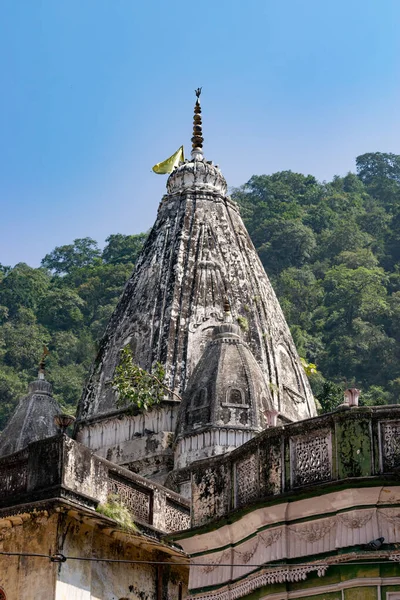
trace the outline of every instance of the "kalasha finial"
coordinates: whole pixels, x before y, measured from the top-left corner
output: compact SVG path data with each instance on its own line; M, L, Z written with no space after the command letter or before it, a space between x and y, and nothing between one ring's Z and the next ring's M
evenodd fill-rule
M193 131L193 137L191 138L192 144L192 151L191 155L193 159L203 159L203 145L204 139L202 133L202 129L201 108L199 98L201 94L202 88L200 87L195 90L197 100L194 108Z
M38 373L39 379L44 379L45 370L46 362L47 357L50 353L46 345L43 345L43 351L39 365L39 369Z
M225 294L224 299L223 307L224 309L224 313L230 313L231 311L231 309L229 301L227 296Z

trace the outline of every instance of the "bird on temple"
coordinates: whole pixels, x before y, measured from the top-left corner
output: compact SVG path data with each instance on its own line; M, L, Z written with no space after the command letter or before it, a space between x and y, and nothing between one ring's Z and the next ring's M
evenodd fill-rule
M385 539L383 536L372 541L367 544L362 545L362 548L365 550L379 550L382 546Z

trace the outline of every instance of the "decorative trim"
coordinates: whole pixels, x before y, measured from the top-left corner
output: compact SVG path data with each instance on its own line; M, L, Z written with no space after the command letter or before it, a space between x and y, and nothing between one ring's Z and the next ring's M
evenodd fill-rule
M400 513L399 509L394 509L386 511L386 510L381 509L378 511L378 515L381 516L390 523L394 525L400 525Z
M236 584L232 584L219 591L213 591L196 597L196 600L236 600L263 586L279 583L292 582L297 582L306 580L308 574L316 571L319 578L325 575L328 565L324 564L312 565L305 566L289 566L266 570L261 573L248 577L245 581L241 581Z
M360 515L360 514L356 515L355 510L345 514L341 514L337 515L338 520L346 527L350 529L358 529L362 528L365 524L371 520L375 513L375 509L367 511L362 511L365 513Z
M396 562L399 562L400 564L400 554L393 554L389 556L389 560Z
M327 535L327 534L336 524L336 518L331 518L331 519L321 522L306 523L305 525L301 525L296 527L289 527L289 530L295 534L299 539L312 543L318 541Z
M264 547L267 548L280 539L284 530L284 528L280 528L280 529L273 531L270 533L266 532L265 534L261 533L260 532L259 537L263 543Z
M207 574L213 571L223 562L227 560L231 561L230 560L231 555L231 551L229 548L220 554L219 558L215 559L211 561L206 565L202 566L201 569L202 572Z
M240 557L240 560L245 564L247 564L253 556L261 543L266 549L272 545L282 537L283 528L280 529L273 531L270 533L263 534L259 533L256 540L255 540L251 549L246 551L241 551L233 548L233 553Z

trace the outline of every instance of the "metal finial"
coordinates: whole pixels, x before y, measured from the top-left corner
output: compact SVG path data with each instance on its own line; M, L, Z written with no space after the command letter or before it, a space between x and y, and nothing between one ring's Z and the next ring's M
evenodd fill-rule
M223 305L224 313L230 313L231 311L231 309L229 301L227 296L224 296L224 303Z
M43 352L40 360L39 367L39 376L40 374L44 375L45 370L46 362L47 357L50 353L46 345L43 345Z
M191 138L192 144L192 159L203 159L203 151L202 151L204 139L202 133L202 129L201 108L199 98L201 94L202 88L200 87L195 90L196 98L196 103L194 108L193 131L193 137Z

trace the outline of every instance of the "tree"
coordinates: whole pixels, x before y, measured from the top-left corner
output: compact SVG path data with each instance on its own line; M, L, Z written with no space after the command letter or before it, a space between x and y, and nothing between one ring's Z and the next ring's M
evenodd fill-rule
M44 344L48 343L50 337L46 329L40 326L37 322L35 314L30 309L20 308L15 318L6 322L0 329L0 339L4 339L5 352L3 358L4 365L10 366L18 370L30 370L32 374L37 371Z
M327 271L324 282L326 293L325 302L327 306L332 308L345 327L351 327L355 318L360 317L374 320L385 314L388 309L387 294L385 286L386 278L384 271L378 267L371 269L360 267L351 270L342 263Z
M43 267L57 274L62 274L71 273L74 269L95 264L100 257L101 253L96 242L90 237L79 239L75 239L72 244L57 247L50 253L45 256L41 263Z
M70 289L61 289L55 288L47 293L44 297L38 309L38 319L40 323L53 330L75 330L83 325L83 317L82 310L86 304L76 292Z
M113 234L106 238L106 242L107 244L104 249L102 255L104 262L115 265L118 264L134 264L138 257L148 236L147 232L142 234L133 235Z
M300 267L309 260L316 246L316 242L315 237L311 229L297 220L271 222L266 228L264 234L267 241L262 244L258 249L260 257L267 270L273 274L277 273L289 267Z
M8 271L1 283L0 290L0 305L7 307L10 317L15 316L20 308L28 308L35 311L39 305L46 293L50 283L50 278L44 269L35 269L30 267L24 263L19 263L12 269Z

